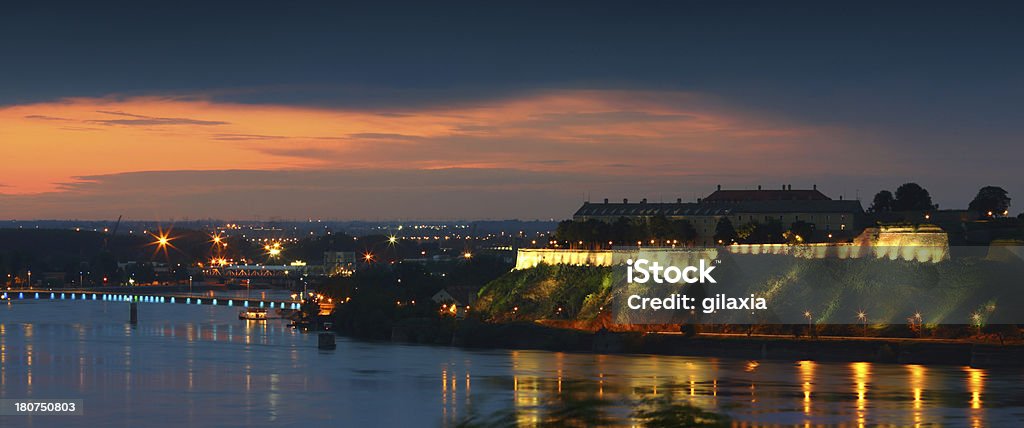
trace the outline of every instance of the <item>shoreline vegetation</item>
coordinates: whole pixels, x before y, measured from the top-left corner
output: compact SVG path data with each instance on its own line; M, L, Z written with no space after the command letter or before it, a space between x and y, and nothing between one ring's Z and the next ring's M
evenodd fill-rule
M447 316L438 306L426 301L414 307L406 304L395 305L395 299L377 287L363 286L353 293L351 302L339 306L331 319L338 333L360 339L454 346L470 348L533 349L563 352L618 354L651 354L764 360L865 362L970 366L979 368L1024 367L1024 349L1017 326L1004 324L974 325L967 324L889 323L809 324L723 325L614 325L609 314L611 290L617 274L611 267L543 265L504 273L483 285L466 317ZM793 289L807 286L797 280Z

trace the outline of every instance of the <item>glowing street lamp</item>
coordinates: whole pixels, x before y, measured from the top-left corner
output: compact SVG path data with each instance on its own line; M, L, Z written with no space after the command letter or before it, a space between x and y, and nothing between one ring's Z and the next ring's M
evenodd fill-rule
M866 313L863 311L859 311L857 315L857 318L862 322L863 326L864 337L867 333L867 320Z
M149 244L154 246L154 257L157 252L164 252L165 258L168 257L168 248L176 249L171 242L176 238L170 237L170 229L166 232L163 231L160 227L156 233L147 233L154 238L154 241Z

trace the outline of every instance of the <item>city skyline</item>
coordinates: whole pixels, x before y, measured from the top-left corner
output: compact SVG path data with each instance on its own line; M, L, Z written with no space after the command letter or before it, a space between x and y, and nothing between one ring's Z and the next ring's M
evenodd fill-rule
M0 19L0 52L13 60L0 71L0 156L6 161L0 181L0 217L78 219L260 218L391 219L567 219L583 199L691 201L716 189L815 185L831 197L861 198L866 209L874 192L912 181L927 188L941 208L964 208L982 185L1003 186L1012 197L1024 191L1016 170L1022 157L1019 101L1024 62L1013 52L1022 40L1013 18L1017 5L970 8L900 5L849 7L815 4L719 6L711 5L522 4L506 10L458 5L402 5L398 15L394 5L281 6L256 2L245 7L175 5L143 10L141 4L101 9L69 2L54 14L22 4Z

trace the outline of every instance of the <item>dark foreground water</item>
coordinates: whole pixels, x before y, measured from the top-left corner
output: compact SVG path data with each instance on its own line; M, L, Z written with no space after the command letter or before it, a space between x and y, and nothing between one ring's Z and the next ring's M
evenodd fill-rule
M166 427L207 426L451 426L473 413L484 415L511 409L520 424L531 425L544 415L544 406L565 396L583 394L624 404L649 397L664 397L729 414L735 421L749 425L784 424L870 425L1019 426L1024 422L1024 372L941 366L914 366L859 363L797 363L658 356L615 356L527 351L473 351L455 348L357 342L339 338L337 351L318 351L315 336L295 332L280 321L257 323L237 320L237 308L173 304L140 304L140 325L128 326L128 303L93 301L18 301L0 304L0 399L47 398L83 399L84 416L0 416L1 427L85 426ZM628 425L630 404L611 407L610 412Z

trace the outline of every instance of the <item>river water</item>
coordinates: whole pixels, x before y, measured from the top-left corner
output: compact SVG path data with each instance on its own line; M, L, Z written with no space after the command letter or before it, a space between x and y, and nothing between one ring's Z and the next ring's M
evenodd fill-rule
M140 304L138 326L128 326L128 303L96 301L28 301L0 302L0 398L83 399L84 416L0 416L0 426L176 427L195 426L450 426L471 416L514 410L512 417L523 425L535 424L544 414L544 405L569 394L586 394L616 403L609 412L629 424L630 403L648 397L666 397L726 414L744 425L868 425L1021 426L1024 422L1024 370L995 371L948 366L925 366L854 363L781 362L637 355L626 356L502 350L477 351L455 348L352 341L340 337L336 351L318 351L316 337L292 330L281 321L251 322L237 320L237 308L175 304Z

